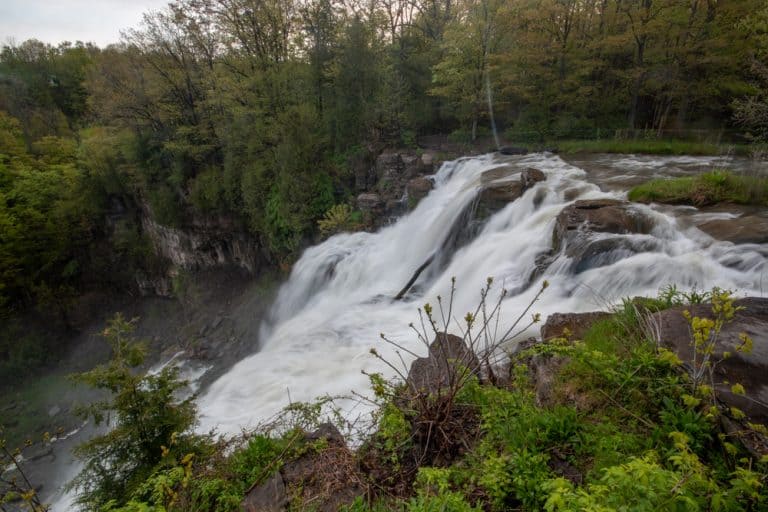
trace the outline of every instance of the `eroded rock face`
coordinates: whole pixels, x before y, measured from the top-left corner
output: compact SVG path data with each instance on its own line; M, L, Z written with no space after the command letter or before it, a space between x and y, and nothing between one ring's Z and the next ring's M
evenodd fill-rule
M230 265L243 268L254 275L264 263L265 259L262 249L255 239L246 233L233 230L229 231L217 223L190 226L185 229L177 229L161 225L150 219L145 219L143 224L146 231L150 236L158 252L177 267L192 270L199 270Z
M768 243L768 217L757 215L747 215L732 219L721 219L708 221L698 226L698 228L717 240L729 241L735 244L763 244Z
M409 371L406 383L411 392L433 394L455 382L458 377L468 374L477 374L479 370L479 362L476 356L464 342L462 338L449 334L442 333L437 335L429 347L428 356L414 360Z
M641 239L609 235L650 234L653 228L653 220L632 206L629 202L610 199L598 199L594 200L580 200L563 209L556 219L553 235L552 251L554 255L564 249L565 255L573 259L573 268L576 273L612 263L635 253L653 250L657 247L657 241L652 238Z
M545 341L555 338L565 337L566 329L572 339L582 339L584 335L592 326L595 323L611 316L608 312L588 312L586 313L556 313L549 316L544 324L541 328L541 339Z
M715 349L714 360L722 360L715 368L716 396L727 405L736 407L742 410L752 422L765 424L768 420L768 298L746 298L735 301L734 306L744 308L736 313L732 321L726 323L718 337ZM658 342L673 351L691 368L694 353L689 325L682 312L687 309L694 316L712 318L711 304L673 308L653 314L651 318L658 327ZM742 353L735 350L741 343L739 333L746 333L753 341L753 350L749 353ZM731 393L731 384L740 383L747 393L743 396ZM722 359L723 352L731 352L731 357Z

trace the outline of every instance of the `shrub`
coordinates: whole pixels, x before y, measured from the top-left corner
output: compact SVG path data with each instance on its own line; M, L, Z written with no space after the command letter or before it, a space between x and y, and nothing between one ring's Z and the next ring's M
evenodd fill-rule
M76 454L84 463L84 468L69 486L78 491L78 503L90 509L97 509L109 503L124 504L164 459L171 457L181 459L196 448L194 437L185 434L195 422L195 408L191 397L180 401L175 396L186 384L178 378L178 369L170 364L157 373L144 375L135 371L143 363L145 351L131 336L135 326L135 320L128 321L118 314L108 322L103 336L112 346L112 360L84 373L74 375L73 379L109 393L109 398L81 408L81 416L93 418L97 425L103 423L113 427L106 433L98 436L77 447Z

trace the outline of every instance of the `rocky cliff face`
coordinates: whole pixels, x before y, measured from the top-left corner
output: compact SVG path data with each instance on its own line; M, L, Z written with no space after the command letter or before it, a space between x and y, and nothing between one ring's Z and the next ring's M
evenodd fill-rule
M155 221L148 206L142 204L140 220L142 229L152 241L156 254L166 260L170 265L164 275L150 276L143 275L135 277L142 293L164 296L172 295L171 278L181 271L198 271L218 268L231 267L243 269L254 276L269 263L269 255L260 242L232 219L222 216L201 218L195 217L184 225L179 227L164 226Z
M243 231L238 231L229 223L217 220L194 224L180 228L173 228L161 225L146 216L142 221L143 228L150 236L159 254L169 260L174 266L187 270L198 270L226 266L239 267L255 274L266 261L266 255L259 243L251 236Z

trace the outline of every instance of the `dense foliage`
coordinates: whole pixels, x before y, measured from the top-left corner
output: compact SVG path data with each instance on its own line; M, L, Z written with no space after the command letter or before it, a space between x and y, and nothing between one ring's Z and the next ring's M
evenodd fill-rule
M52 46L33 40L4 46L0 54L0 299L5 314L37 306L68 328L68 301L88 287L130 287L138 270L150 275L158 266L140 219L150 217L165 227L182 227L212 219L250 233L274 261L288 260L318 232L320 219L326 233L357 223L341 207L357 192L354 173L385 145L413 145L420 134L449 133L452 141L468 141L487 133L493 122L512 141L536 143L555 138L604 138L641 131L654 136L684 136L715 143L735 129L756 139L765 138L765 8L761 2L569 0L502 1L376 0L176 0L164 9L147 13L141 25L127 32L119 43L102 49L83 43ZM14 346L1 343L0 358L13 358Z
M195 423L196 411L191 397L180 401L177 396L186 384L179 379L178 368L171 364L154 373L143 374L136 368L144 362L144 347L131 337L135 321L126 321L119 313L109 323L102 334L112 347L112 358L108 363L74 376L76 380L108 393L108 398L91 404L80 411L86 419L93 419L97 425L106 424L107 432L91 439L78 447L76 453L85 465L71 485L78 491L78 502L88 510L98 510L110 503L123 503L133 494L143 481L153 473L158 465L170 460L181 465L187 464L195 454L190 451L197 444L187 432Z
M749 424L744 430L721 432L719 416L729 413L716 405L711 389L696 382L673 353L658 347L648 336L647 313L690 302L710 301L716 322L729 322L735 309L730 293L722 290L686 295L670 286L656 299L626 300L613 315L594 324L582 340L558 338L528 348L514 355L508 377L496 383L470 375L445 384L457 392L410 396L403 382L388 383L375 374L371 382L380 407L375 413L374 429L364 434L360 448L354 453L325 439L306 435L324 420L322 404L293 404L283 415L262 430L225 443L209 444L206 459L180 458L157 464L147 479L113 502L106 511L240 511L244 493L279 473L284 476L289 510L305 510L314 506L329 510L328 501L341 492L347 503L340 509L355 512L394 510L422 511L519 510L575 511L647 510L652 511L701 510L738 511L764 510L768 503L766 458L748 454L740 442L766 430L763 426ZM296 461L314 468L323 483L332 482L347 469L346 487L317 487L312 480L295 481ZM454 412L430 418L430 438L419 435L424 417L440 401ZM545 365L552 385L542 388L533 381L532 364ZM691 342L699 355L711 353L695 336ZM694 330L702 318L689 318ZM340 461L349 465L340 470Z

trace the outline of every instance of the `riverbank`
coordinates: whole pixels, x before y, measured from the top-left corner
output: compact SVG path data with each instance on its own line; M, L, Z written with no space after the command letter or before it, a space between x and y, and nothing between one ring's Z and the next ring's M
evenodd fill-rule
M749 417L719 390L698 386L687 374L685 348L693 343L688 333L656 332L666 337L663 346L647 329L654 321L668 329L669 322L685 323L682 309L690 309L703 318L723 318L722 337L713 347L718 355L738 330L765 322L765 300L734 302L730 295L689 295L670 287L654 298L626 300L611 312L558 316L542 328L541 339L524 342L500 365L488 366L476 335L446 336L436 330L427 355L413 363L400 380L386 381L377 375L371 375L372 399L378 406L366 431L333 414L333 402L293 404L268 425L228 441L213 442L197 450L206 457L167 462L139 488L156 489L160 481L168 493L139 492L120 512L158 506L170 511L201 510L342 510L358 512L393 510L421 511L520 510L576 511L590 508L615 509L641 503L649 510L707 509L756 510L767 504L764 412L749 411ZM722 317L723 307L744 307L737 316ZM357 436L356 450L349 447L341 432ZM744 394L741 383L733 379L725 388ZM750 361L748 349L741 358ZM764 365L764 355L754 355Z

